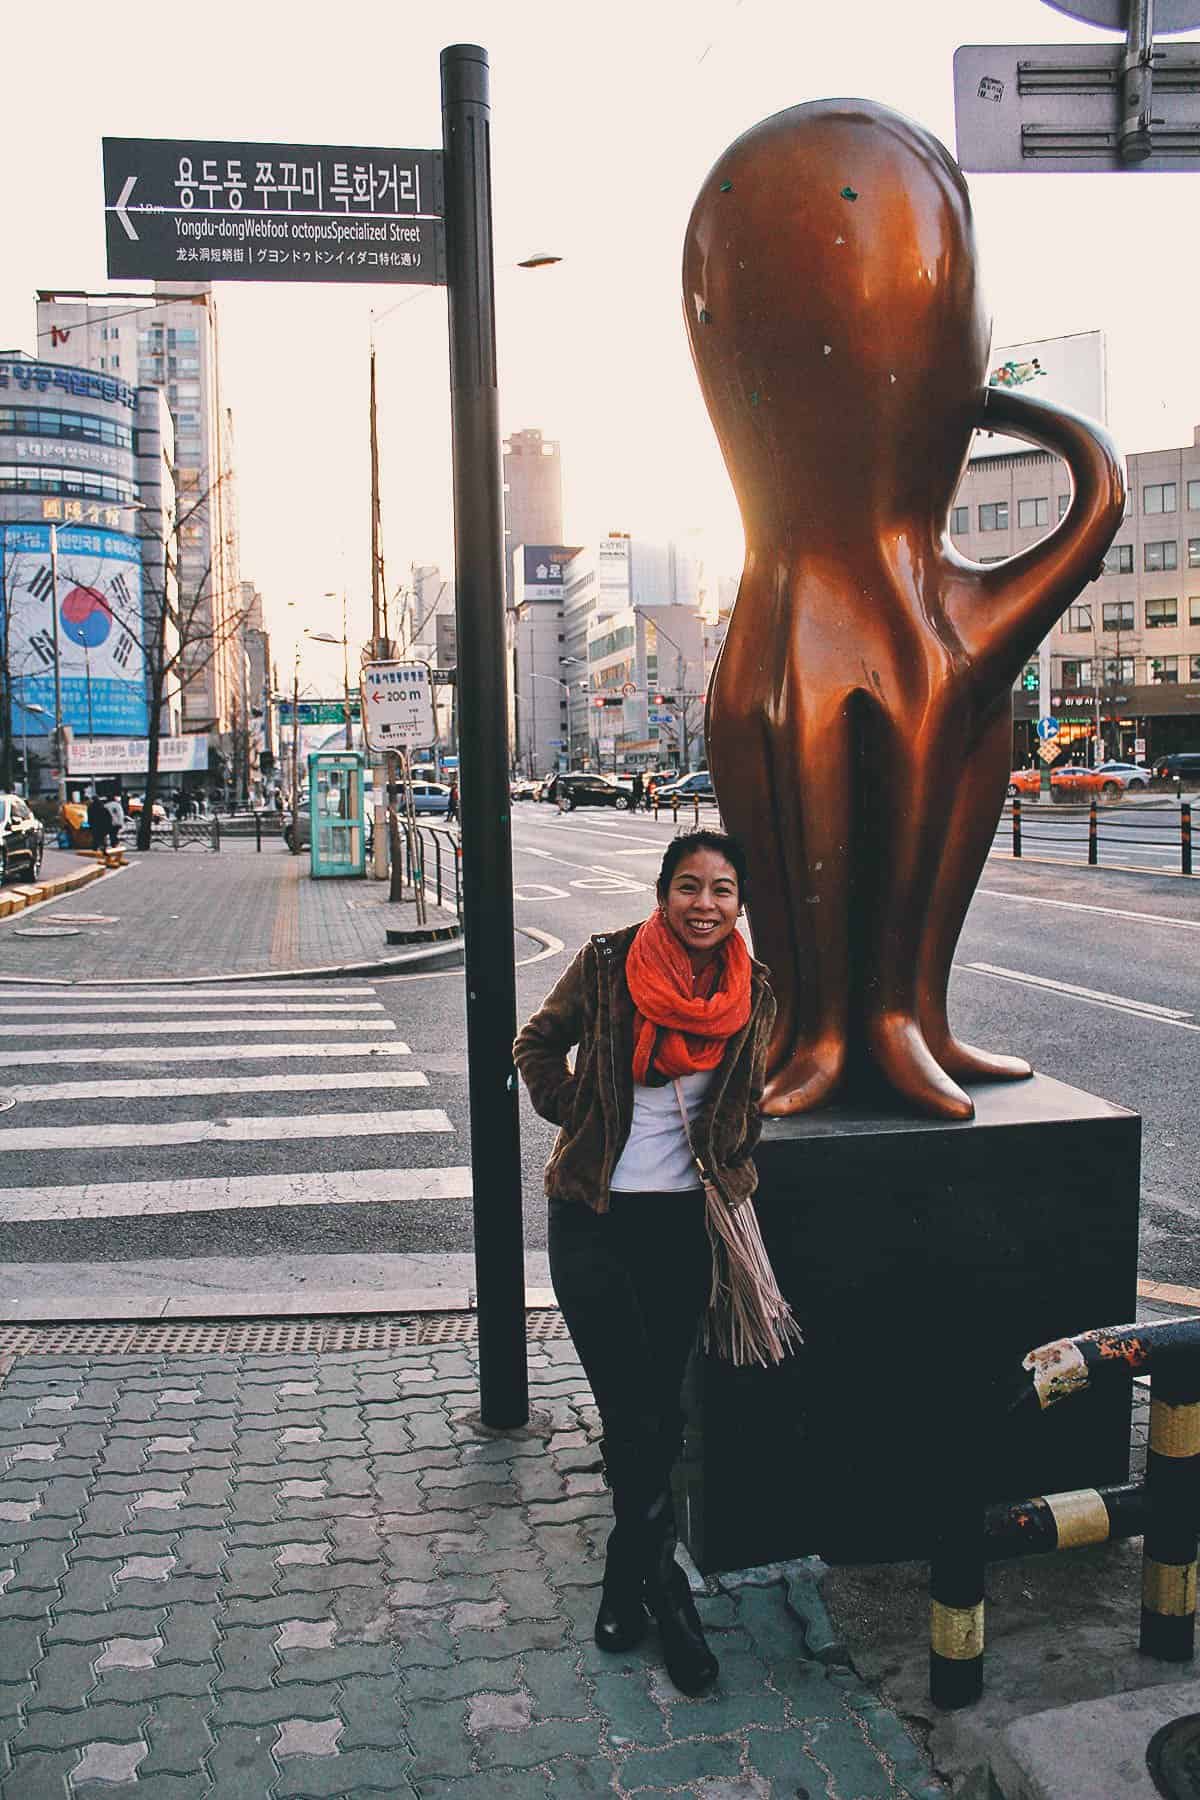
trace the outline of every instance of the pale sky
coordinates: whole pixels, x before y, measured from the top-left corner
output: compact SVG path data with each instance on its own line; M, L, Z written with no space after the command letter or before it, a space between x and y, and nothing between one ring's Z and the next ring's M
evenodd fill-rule
M566 539L583 543L612 528L656 538L702 525L720 570L738 572L741 541L736 509L691 367L681 319L679 267L685 221L708 168L731 140L770 112L818 96L866 96L907 112L954 148L952 57L958 43L1116 42L1034 0L868 0L828 7L801 0L618 0L599 8L555 0L518 0L506 8L460 0L386 7L349 0L321 11L210 0L202 7L163 8L62 0L50 12L23 5L5 20L0 155L5 251L0 268L0 347L33 350L35 289L106 287L100 156L102 135L409 147L440 147L439 50L452 42L482 43L490 55L502 429L538 427L563 445ZM369 314L400 304L377 326L387 584L395 589L413 561L451 562L449 413L444 290L228 283L218 287L226 396L235 413L243 572L263 589L280 677L289 674L297 627L340 631L340 609L321 596L347 585L352 639L369 632L369 533L366 393ZM996 344L1100 328L1108 335L1109 424L1123 452L1191 442L1200 407L1190 175L971 176L970 181ZM340 651L304 644L302 682L335 693L340 684ZM534 250L560 254L561 267L526 273L513 265Z

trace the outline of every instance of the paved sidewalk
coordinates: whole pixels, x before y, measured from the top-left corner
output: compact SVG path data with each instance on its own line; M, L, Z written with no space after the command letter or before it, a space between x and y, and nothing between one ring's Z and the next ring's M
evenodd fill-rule
M667 1680L653 1633L636 1652L608 1658L590 1640L611 1506L597 1471L596 1414L569 1340L552 1336L530 1344L532 1426L505 1436L478 1428L475 1344L288 1355L16 1356L0 1387L0 1792L9 1800L97 1800L126 1792L144 1800L326 1795L460 1800L680 1793L711 1800L932 1800L947 1793L900 1722L838 1658L817 1588L818 1565L803 1563L708 1584L698 1603L723 1669L716 1690L697 1700L682 1698Z
M388 926L415 927L415 906L411 899L389 904L386 883L369 879L312 879L307 856L291 856L280 839L265 839L260 854L251 839L225 839L219 853L197 848L140 854L127 848L129 866L39 909L29 923L42 928L79 919L76 935L51 938L18 934L23 915L0 921L0 978L76 981L197 978L359 967L395 962L414 951L386 943ZM452 886L447 889L448 909L428 908L431 925L454 922ZM431 954L446 957L445 945Z

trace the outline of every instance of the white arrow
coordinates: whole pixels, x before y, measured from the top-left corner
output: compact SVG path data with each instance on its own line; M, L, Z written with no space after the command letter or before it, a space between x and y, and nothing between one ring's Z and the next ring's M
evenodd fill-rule
M139 235L130 220L126 209L138 177L134 175L127 178L114 209L130 241L139 241Z

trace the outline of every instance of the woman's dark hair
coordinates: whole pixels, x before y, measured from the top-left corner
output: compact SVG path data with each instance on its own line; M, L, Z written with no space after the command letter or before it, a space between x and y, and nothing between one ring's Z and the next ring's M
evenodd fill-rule
M747 857L740 840L722 831L707 829L699 829L676 836L669 842L661 864L656 884L656 894L661 901L666 898L675 871L682 860L696 851L710 850L724 858L733 867L737 880L739 902L745 902L747 885Z

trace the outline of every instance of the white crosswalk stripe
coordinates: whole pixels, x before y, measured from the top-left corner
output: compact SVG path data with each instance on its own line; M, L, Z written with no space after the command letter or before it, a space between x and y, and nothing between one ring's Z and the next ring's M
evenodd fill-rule
M402 1041L366 1042L361 1040L350 1043L292 1041L281 1043L124 1046L97 1048L92 1044L43 1050L0 1051L0 1068L46 1066L138 1064L148 1066L170 1063L211 1061L274 1060L278 1058L306 1058L329 1059L411 1055L410 1045Z
M143 990L148 1000L194 1000L198 999L245 1000L303 997L309 999L353 998L373 1000L376 991L368 986L332 986L294 985L265 981L256 986L232 982L226 986L212 987L183 985L175 987L149 984L141 991L135 983L117 984L41 984L0 981L0 996L6 999L44 998L50 1000L72 999L121 1002L135 998Z
M270 987L248 994L232 987L86 990L0 984L0 1072L0 1098L28 1111L0 1111L0 1225L69 1228L71 1239L55 1239L54 1254L143 1255L147 1240L99 1235L106 1221L196 1219L192 1234L177 1251L173 1227L164 1245L167 1258L195 1256L205 1214L221 1214L219 1248L239 1229L224 1219L242 1212L260 1220L270 1209L391 1207L471 1200L471 1169L437 1161L436 1144L462 1157L451 1116L441 1105L403 1105L408 1095L433 1098L429 1073L412 1065L412 1053L373 987ZM368 1166L381 1160L406 1165L411 1151L388 1152L389 1138L412 1145L422 1166ZM107 1180L104 1175L125 1173L124 1152L138 1152L127 1173L149 1179ZM271 1244L295 1245L294 1228L284 1223ZM339 1167L327 1172L302 1163L329 1160L333 1144ZM101 1177L80 1184L81 1158ZM287 1169L293 1159L302 1166L280 1173L251 1173L264 1166ZM334 1111L339 1094L361 1110ZM120 1294L120 1260L113 1262L114 1293ZM279 1146L256 1159L255 1146Z
M471 1169L459 1167L343 1171L324 1173L230 1177L0 1189L0 1223L42 1223L302 1206L397 1204L423 1199L442 1200L470 1199L472 1191Z

